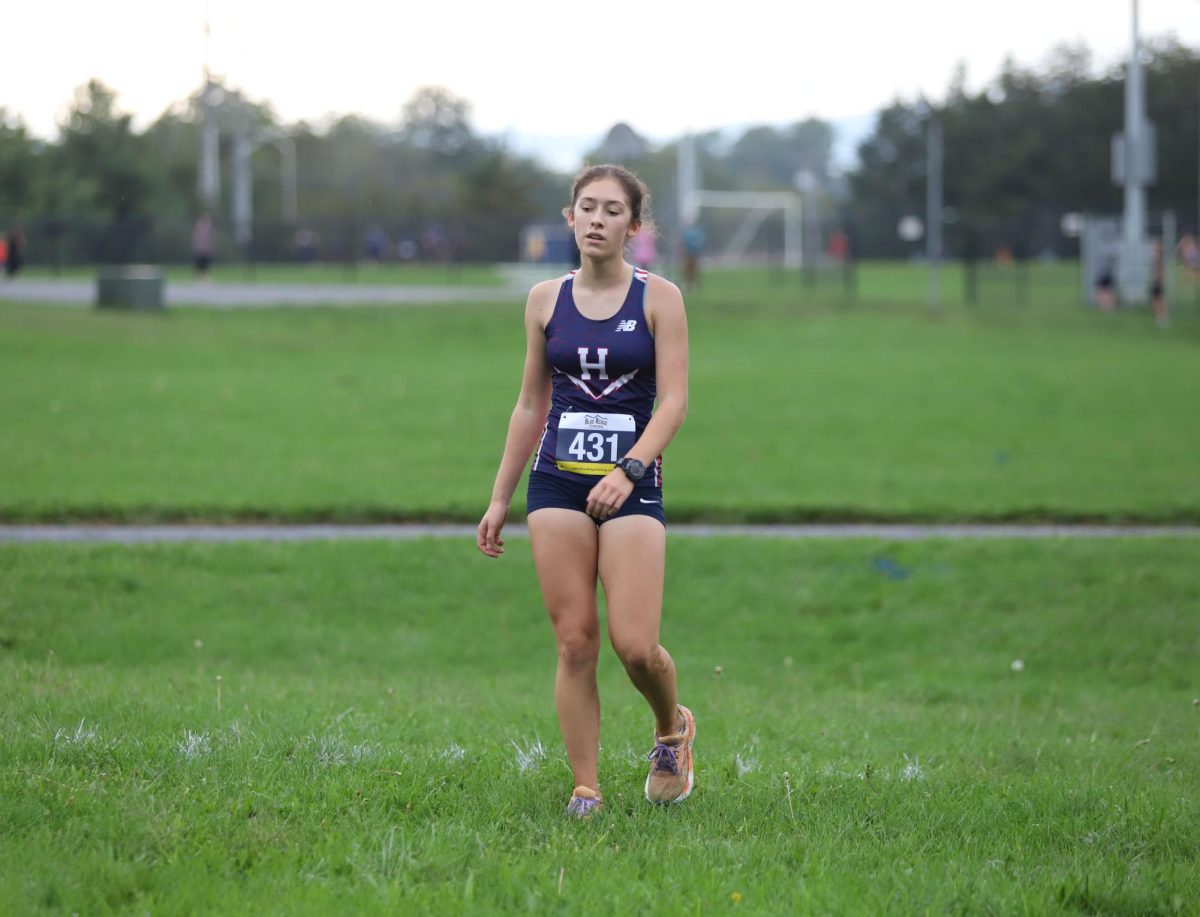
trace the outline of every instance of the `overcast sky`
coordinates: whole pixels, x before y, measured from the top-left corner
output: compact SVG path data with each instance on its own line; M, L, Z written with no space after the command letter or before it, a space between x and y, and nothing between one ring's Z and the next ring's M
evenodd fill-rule
M475 129L489 135L507 135L515 147L566 169L616 121L626 121L646 136L664 140L682 132L756 123L782 124L812 116L857 123L896 97L943 96L958 60L966 61L970 89L990 83L1007 55L1026 66L1038 64L1056 43L1083 41L1105 65L1127 53L1131 35L1132 0L1012 0L987 4L961 0L911 0L907 2L746 0L588 4L542 1L491 2L340 0L318 3L275 0L47 0L7 5L0 24L0 103L40 137L53 137L76 87L95 76L119 93L119 104L143 126L199 86L205 60L204 19L209 10L211 70L255 99L270 101L283 121L321 121L331 113L359 113L394 124L405 100L422 84L441 84L470 102ZM1200 0L1140 0L1143 37L1173 34L1190 47L1200 47Z

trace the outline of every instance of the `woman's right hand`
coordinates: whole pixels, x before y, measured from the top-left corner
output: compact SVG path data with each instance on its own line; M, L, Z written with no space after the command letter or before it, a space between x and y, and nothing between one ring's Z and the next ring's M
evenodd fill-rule
M501 531L507 519L509 508L508 503L494 500L489 506L479 524L477 532L477 547L485 555L491 557L499 557L503 552L504 541L501 535Z

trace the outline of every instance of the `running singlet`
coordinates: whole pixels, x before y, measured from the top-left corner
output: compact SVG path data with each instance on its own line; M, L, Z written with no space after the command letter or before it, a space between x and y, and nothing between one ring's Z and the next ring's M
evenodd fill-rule
M574 271L563 280L553 313L545 329L547 357L552 370L552 401L546 425L534 457L532 471L578 480L595 480L610 472L640 437L650 419L656 395L655 340L646 326L644 303L648 272L635 268L630 288L618 312L606 320L589 320L578 311L573 298ZM647 466L647 474L636 487L661 489L661 456Z

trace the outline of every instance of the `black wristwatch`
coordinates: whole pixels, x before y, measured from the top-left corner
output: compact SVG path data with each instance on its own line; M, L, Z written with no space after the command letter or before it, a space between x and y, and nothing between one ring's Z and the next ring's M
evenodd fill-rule
M623 457L615 463L615 466L621 468L630 481L636 484L642 480L646 472L646 466L640 461L636 459L628 457Z

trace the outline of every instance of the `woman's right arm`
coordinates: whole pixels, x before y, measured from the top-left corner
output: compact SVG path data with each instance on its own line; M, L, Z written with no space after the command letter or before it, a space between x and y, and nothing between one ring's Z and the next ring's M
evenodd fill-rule
M552 310L558 285L555 281L545 281L534 286L530 292L525 311L525 324L527 344L521 389L510 420L502 459L497 473L489 506L478 526L477 548L487 556L498 557L503 551L502 529L507 519L512 496L544 426L551 397L550 371L545 352L545 325Z

